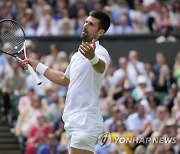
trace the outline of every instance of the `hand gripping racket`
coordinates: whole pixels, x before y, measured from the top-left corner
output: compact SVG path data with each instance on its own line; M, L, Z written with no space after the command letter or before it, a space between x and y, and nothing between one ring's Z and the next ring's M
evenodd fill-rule
M14 57L21 61L23 60L18 57L24 50L24 55L25 59L27 59L26 50L26 39L24 30L22 28L16 21L8 19L5 19L0 21L0 50L4 53ZM31 66L31 65L28 64L28 70L38 85L40 85L42 82L37 75Z

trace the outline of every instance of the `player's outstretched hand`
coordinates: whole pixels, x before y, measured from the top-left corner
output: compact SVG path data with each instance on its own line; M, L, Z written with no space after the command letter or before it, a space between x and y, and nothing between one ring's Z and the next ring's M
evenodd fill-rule
M89 43L87 42L80 45L78 50L88 59L90 60L94 58L95 54L95 48L96 48L95 44L95 40L92 40L92 43Z
M21 61L18 62L23 66L24 69L28 69L28 64L30 64L35 71L38 64L39 63L35 60L31 59L25 59Z

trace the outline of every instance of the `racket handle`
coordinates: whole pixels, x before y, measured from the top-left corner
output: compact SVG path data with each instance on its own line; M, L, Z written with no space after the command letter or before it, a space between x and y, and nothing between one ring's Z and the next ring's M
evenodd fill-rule
M39 86L42 82L37 75L31 66L31 65L28 64L28 70L30 74L31 74L33 78L36 82Z

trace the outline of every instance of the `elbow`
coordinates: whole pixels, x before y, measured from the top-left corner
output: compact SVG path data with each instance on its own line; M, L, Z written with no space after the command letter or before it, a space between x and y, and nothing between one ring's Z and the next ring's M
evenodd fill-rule
M96 70L97 72L102 74L102 72L103 74L105 70L104 66L103 68L98 68L100 69Z

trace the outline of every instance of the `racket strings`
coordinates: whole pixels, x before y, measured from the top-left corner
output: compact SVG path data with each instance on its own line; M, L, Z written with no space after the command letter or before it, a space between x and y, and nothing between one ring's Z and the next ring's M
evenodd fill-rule
M1 22L0 23L0 48L3 52L13 55L18 54L23 48L24 43L25 39L24 33L20 26L15 22L10 20L6 20Z

